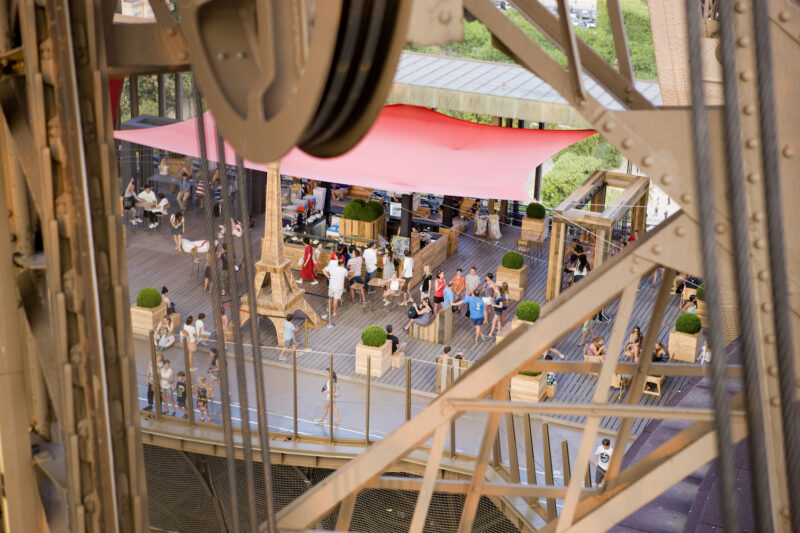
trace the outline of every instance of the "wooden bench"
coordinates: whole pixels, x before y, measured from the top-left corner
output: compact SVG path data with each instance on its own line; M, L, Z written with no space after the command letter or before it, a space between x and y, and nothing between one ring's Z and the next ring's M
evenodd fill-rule
M350 186L348 193L345 196L345 198L352 199L360 199L365 201L369 201L374 189L358 186Z
M437 313L434 321L425 327L412 322L409 331L409 336L413 338L433 343L445 344L453 338L454 334L454 324L452 308L449 307Z

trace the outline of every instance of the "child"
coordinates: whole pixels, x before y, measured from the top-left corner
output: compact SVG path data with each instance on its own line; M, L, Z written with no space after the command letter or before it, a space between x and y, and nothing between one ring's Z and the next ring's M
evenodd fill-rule
M188 412L186 407L187 393L187 388L185 380L186 376L184 371L179 371L177 375L178 383L177 381L176 388L177 408L184 413L183 418L188 418Z
M160 371L160 377L161 399L162 403L161 408L161 414L167 414L169 411L168 405L172 407L172 415L175 416L175 407L172 395L174 376L173 370L170 367L170 361L165 359L161 370Z
M212 422L208 409L208 399L210 395L213 395L213 391L206 385L206 377L200 377L196 386L193 388L197 396L196 405L200 415L200 420L209 422Z
M280 361L286 361L285 353L288 348L295 350L296 348L295 335L296 327L293 323L293 314L291 313L286 315L284 323L284 345L280 353L279 358Z
M204 321L206 317L204 313L200 313L197 318L195 324L197 343L199 345L206 341L210 338L211 333L205 329L204 325Z

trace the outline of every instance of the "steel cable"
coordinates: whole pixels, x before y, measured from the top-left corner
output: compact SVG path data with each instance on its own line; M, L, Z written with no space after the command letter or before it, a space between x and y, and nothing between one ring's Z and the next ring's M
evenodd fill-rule
M238 493L233 444L233 433L232 429L230 395L227 370L227 361L224 342L217 343L218 356L220 392L221 396L223 429L226 452L227 475L230 492L230 529L235 532L240 531ZM198 130L198 138L201 160L201 177L207 197L204 207L205 220L207 239L209 243L214 243L215 239L213 215L213 199L214 191L210 191L210 186L204 119L200 90L195 79L195 108ZM215 327L219 338L224 334L222 324L222 308L220 294L220 269L212 252L209 262L212 277L211 290L211 295L214 312Z
M755 321L744 317L742 311L756 309L753 294L749 248L748 217L734 215L748 212L742 165L740 106L737 82L738 75L736 64L736 37L732 2L719 2L721 54L723 73L725 136L725 146L727 162L726 173L730 190L729 211L731 215L734 257L739 312L740 352L743 363L744 388L749 440L749 455L752 467L751 472L752 493L755 501L755 520L758 530L766 532L773 530L770 500L769 470L767 461L759 376Z
M231 303L231 321L234 332L234 358L236 370L236 380L242 421L241 425L243 452L245 465L244 480L246 488L248 521L250 526L250 530L254 532L258 531L255 484L252 451L252 442L247 393L247 388L242 340L240 332L241 328L239 309L241 305L236 277L236 256L232 233L231 220L231 210L228 177L223 137L217 128L217 149L220 172L220 186L222 190L220 211L223 224L222 238L228 252L227 271L222 271L223 283L227 282L227 287Z
M735 485L734 454L732 442L729 399L726 385L724 347L720 309L720 286L717 269L716 238L714 227L714 200L708 139L709 139L708 116L705 104L702 72L701 15L697 0L685 0L690 73L691 101L691 122L696 192L699 210L703 272L708 308L710 347L715 355L711 362L712 403L715 413L719 467L721 482L722 511L725 528L728 533L740 533L738 498Z
M774 80L770 39L770 17L766 0L752 1L757 73L762 159L766 205L766 214L770 264L773 307L772 311L777 345L777 360L780 398L791 522L793 531L800 531L800 482L797 475L800 470L800 415L798 411L791 318L792 314L789 301L789 287L784 246L784 233L781 202L781 185L777 145L778 141L774 97L772 84Z

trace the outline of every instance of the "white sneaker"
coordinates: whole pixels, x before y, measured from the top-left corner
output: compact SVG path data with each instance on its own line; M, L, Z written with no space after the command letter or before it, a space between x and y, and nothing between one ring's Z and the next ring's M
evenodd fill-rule
M311 281L311 285L315 285L319 283L320 282L316 280L312 282Z
M300 285L301 283L302 285L303 281L302 279L298 279L297 281L296 279L296 284Z

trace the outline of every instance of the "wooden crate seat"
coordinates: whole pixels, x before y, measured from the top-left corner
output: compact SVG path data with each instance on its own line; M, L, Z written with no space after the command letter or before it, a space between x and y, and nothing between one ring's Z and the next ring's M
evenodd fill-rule
M437 313L434 321L425 327L412 322L409 331L409 336L413 338L433 343L445 344L453 338L454 332L453 312L451 306Z

